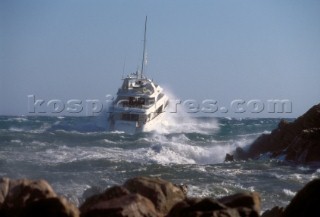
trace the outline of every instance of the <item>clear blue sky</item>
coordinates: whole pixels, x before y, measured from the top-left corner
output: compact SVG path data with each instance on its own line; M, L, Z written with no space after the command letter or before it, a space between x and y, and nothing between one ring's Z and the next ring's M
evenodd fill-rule
M126 59L125 73L134 72L141 61L144 18L148 14L148 39L147 44L148 58L147 75L153 78L181 99L215 99L221 105L228 106L231 100L238 99L250 100L292 99L293 113L287 116L296 117L302 114L311 106L320 102L320 1L284 0L257 1L253 0L227 0L197 1L179 0L175 1L127 0L108 1L98 0L89 1L79 0L58 1L44 0L0 0L0 114L11 115L27 114L27 95L34 94L37 99L49 100L54 99L105 99L106 94L115 94L120 85L124 62ZM265 113L261 115L273 117L282 115ZM254 117L256 115L246 113L239 115Z

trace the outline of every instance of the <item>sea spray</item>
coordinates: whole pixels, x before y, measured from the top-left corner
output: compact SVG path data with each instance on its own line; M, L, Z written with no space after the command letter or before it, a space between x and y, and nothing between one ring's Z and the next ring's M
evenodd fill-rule
M162 134L186 133L212 134L216 132L219 127L218 123L213 117L208 120L202 120L200 121L185 110L183 108L181 104L181 100L176 97L173 93L169 91L169 88L166 88L165 94L169 97L169 104L163 113L160 121L155 120L156 124L154 124L152 128L148 131L154 131L155 133Z

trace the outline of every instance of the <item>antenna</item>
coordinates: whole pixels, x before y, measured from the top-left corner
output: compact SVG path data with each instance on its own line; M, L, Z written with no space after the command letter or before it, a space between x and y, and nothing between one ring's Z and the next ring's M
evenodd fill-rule
M125 57L123 66L122 79L124 78L125 69L126 61L126 57Z
M145 62L146 60L146 38L147 22L147 15L145 21L144 37L143 52L142 64L140 76L139 75L140 79L141 79L143 75Z

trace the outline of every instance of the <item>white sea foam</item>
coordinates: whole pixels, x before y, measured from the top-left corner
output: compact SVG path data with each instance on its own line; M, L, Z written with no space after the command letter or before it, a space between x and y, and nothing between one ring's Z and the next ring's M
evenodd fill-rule
M107 159L115 161L119 161L123 160L123 156L122 149L118 148L114 148L90 147L76 147L60 146L57 148L52 149L48 149L43 152L34 153L34 155L29 157L36 158L40 161L48 164L67 163L85 160L90 160Z
M303 171L307 171L311 169L308 167L303 166L299 166L298 169L298 170Z
M153 163L165 165L168 164L197 164L201 165L222 163L226 154L231 152L237 148L235 147L241 147L243 148L250 143L248 139L244 138L236 141L232 140L218 141L216 140L210 141L211 139L205 140L197 139L196 141L192 140L185 134L173 134L173 136L159 133L148 134L147 137L132 141L132 143L138 143L143 146L139 148L132 146L133 148L128 149L128 146L123 147L119 146L118 147L80 146L72 146L57 144L52 144L48 146L45 144L38 144L32 141L32 145L47 146L48 149L23 155L21 160L32 162L36 160L45 164L65 163L86 160L92 160L103 159L115 162L122 162ZM117 142L106 139L101 140L106 144L113 144ZM56 131L65 132L70 134L79 133L78 131L73 132L61 130ZM119 135L120 137L125 138L124 136Z
M51 128L51 124L47 123L46 123L42 124L42 125L39 129L31 130L29 131L32 133L34 133L39 134L44 132Z
M108 144L116 144L116 142L106 139L104 139L104 142Z
M247 136L258 136L262 134L269 134L272 132L268 131L262 131L264 132L250 133L245 134L241 134L237 135L240 137Z
M14 121L23 122L28 121L28 119L24 117L16 117L12 118L9 118L8 121Z
M35 145L41 147L42 146L46 146L46 143L34 140L34 141L31 142L32 145Z
M150 130L160 134L179 133L195 133L208 134L216 132L219 127L217 120L211 118L206 121L204 120L198 120L195 118L191 117L190 113L183 110L182 105L173 103L171 103L180 98L178 98L171 92L169 90L166 86L165 90L170 102L171 102L162 115L162 120L156 123Z
M316 179L320 178L320 169L317 169L313 174L312 172L311 179Z
M25 130L20 128L15 127L11 127L10 126L9 131L16 132L21 132Z
M288 189L283 189L282 191L286 196L290 196L291 197L295 196L296 192L294 192Z
M207 121L203 120L196 120L198 119L192 117L186 113L173 113L165 112L162 121L154 125L153 130L157 133L161 134L178 133L191 133L210 134L215 133L219 128L219 126L217 120L211 118Z
M207 188L207 186L201 186L201 187L193 185L188 185L188 196L191 197L210 197L211 193L212 195L212 190Z
M22 132L37 133L42 133L44 132L51 127L51 125L47 123L43 123L41 127L37 129L33 129L31 130L27 128L25 128L11 127L10 126L9 131L16 132Z
M110 131L110 133L115 134L124 134L126 132L122 131Z
M173 137L169 139L164 136L159 135L155 135L152 141L153 145L147 148L143 148L138 151L139 152L138 156L145 156L141 158L143 159L161 164L214 164L223 162L226 154L231 152L237 147L243 147L248 143L244 140L233 143L225 144L214 143L212 144L206 144L205 146L201 146L197 144L190 144L189 139L184 135L180 135Z
M72 147L64 145L55 145L45 150L23 155L24 160L31 162L35 160L44 163L52 164L73 162L78 161L103 159L115 162L132 162L143 163L172 164L200 164L198 165L214 164L223 162L226 153L230 153L236 146L240 146L243 144L235 143L223 144L215 143L202 146L198 144L191 144L188 138L184 134L168 138L162 135L156 134L151 138L143 140L146 144L151 143L151 146L133 149L127 149L119 147L80 146ZM31 143L34 145L45 146L40 142L38 143L35 141ZM104 143L115 143L105 138Z

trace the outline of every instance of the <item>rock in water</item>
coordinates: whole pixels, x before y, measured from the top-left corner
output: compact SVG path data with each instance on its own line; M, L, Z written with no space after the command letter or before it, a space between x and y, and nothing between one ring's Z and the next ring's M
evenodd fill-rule
M314 106L310 109L303 115L290 124L284 120L280 121L278 128L272 131L271 134L264 134L258 137L253 143L250 147L246 153L242 150L237 150L235 154L240 158L255 158L264 153L271 152L273 157L277 157L281 155L285 155L287 160L290 160L301 163L307 163L316 161L320 161L320 138L319 134L320 130L320 104Z
M307 184L306 186L297 193L290 203L285 209L282 217L316 217L320 216L320 208L319 210L320 202L319 198L320 192L320 179L315 179Z
M225 161L224 159L225 162L230 162L234 161L234 156L230 154L227 153L225 157Z
M299 163L315 162L320 160L320 128L309 128L311 129L304 130L293 140L289 146L286 151L286 160L295 161Z

